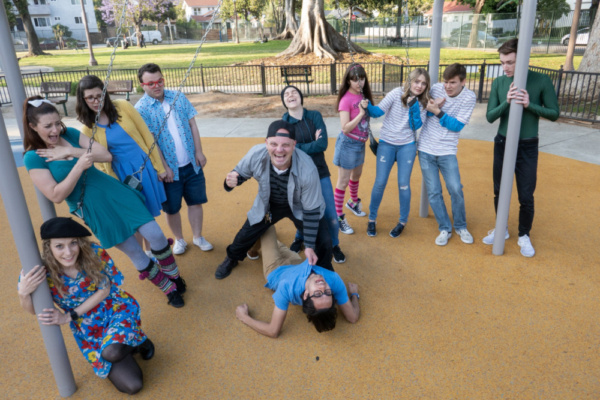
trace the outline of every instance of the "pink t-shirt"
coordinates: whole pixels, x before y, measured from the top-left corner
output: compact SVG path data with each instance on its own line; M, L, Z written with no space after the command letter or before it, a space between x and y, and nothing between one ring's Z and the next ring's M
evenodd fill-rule
M360 112L359 107L363 98L362 94L354 94L347 92L340 101L338 111L348 111L350 116L350 121L354 119ZM362 119L351 132L346 135L351 138L363 142L367 142L368 136L369 121L370 119L368 113L365 113Z

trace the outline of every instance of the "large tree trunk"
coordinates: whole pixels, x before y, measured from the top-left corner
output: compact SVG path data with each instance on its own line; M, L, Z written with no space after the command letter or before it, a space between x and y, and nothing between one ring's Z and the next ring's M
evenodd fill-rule
M573 13L573 17L572 26L570 32L570 37L568 45L564 70L570 71L574 69L573 62L578 27L579 25L579 19L581 8L582 0L576 0L575 7Z
M474 8L474 12L468 46L469 48L473 48L478 47L478 39L479 23L481 15L481 11L484 5L485 0L477 0Z
M283 31L275 38L281 40L294 38L298 30L298 27L295 18L295 10L296 0L285 0L285 27Z
M584 54L579 67L577 71L584 72L600 72L600 18L596 16L589 35L588 45L586 46Z
M353 52L368 54L368 52L350 41L347 42L345 38L337 32L325 19L323 5L325 0L304 0L303 2L300 26L294 38L287 49L276 57L291 57L302 53L306 54L314 52L316 56L321 58L326 57L335 60L341 52L349 52L348 44L352 47Z
M18 11L20 17L21 17L28 42L28 52L27 56L50 55L50 54L43 52L40 46L38 37L32 22L28 9L28 4L27 0L14 0L13 2Z

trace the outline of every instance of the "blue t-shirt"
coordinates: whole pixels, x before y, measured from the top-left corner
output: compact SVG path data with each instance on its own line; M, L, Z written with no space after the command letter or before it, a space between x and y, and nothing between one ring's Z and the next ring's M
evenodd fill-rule
M302 305L302 295L305 290L305 283L311 272L313 272L323 277L331 289L336 302L340 305L342 305L349 301L347 290L345 285L340 276L336 273L318 266L310 266L306 259L303 263L296 265L290 265L280 266L269 274L265 286L275 292L272 296L274 300L276 307L284 311L288 309L289 302L295 305Z

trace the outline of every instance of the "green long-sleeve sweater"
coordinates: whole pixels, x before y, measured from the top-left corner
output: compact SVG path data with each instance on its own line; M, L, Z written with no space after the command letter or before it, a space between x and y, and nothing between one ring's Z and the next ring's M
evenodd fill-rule
M539 118L542 117L554 121L559 118L559 109L558 102L555 90L551 80L547 75L530 70L528 73L526 89L529 95L530 105L523 110L520 132L520 139L525 139L538 137ZM497 132L502 136L506 136L507 130L510 105L506 99L510 86L514 79L513 77L501 76L493 81L489 100L487 108L486 119L491 123L500 117L500 124Z

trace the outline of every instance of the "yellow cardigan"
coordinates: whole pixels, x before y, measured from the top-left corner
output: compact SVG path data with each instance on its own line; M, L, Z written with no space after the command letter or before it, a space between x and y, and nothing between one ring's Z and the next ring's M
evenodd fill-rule
M154 138L143 119L136 109L126 100L119 99L113 101L119 115L117 122L130 137L139 145L143 152L147 154L149 149L154 141ZM151 162L158 174L164 173L165 171L162 161L158 152L158 144L150 155ZM107 144L105 128L98 126L95 137L95 141L107 149ZM111 166L111 163L100 163L97 165L100 170L117 179L118 179ZM84 125L82 131L87 137L92 137L92 130Z

